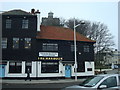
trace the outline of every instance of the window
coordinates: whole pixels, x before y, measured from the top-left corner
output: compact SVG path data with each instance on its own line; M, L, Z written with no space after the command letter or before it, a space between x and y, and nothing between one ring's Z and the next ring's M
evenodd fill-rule
M71 45L71 50L72 52L75 51L75 49L74 45ZM77 52L77 44L76 46L76 50Z
M22 29L28 29L28 20L22 20Z
M90 46L86 45L84 47L84 52L89 52L89 47Z
M41 71L43 73L58 73L59 71L59 66L58 62L42 62Z
M10 62L9 65L9 73L21 73L22 71L22 62Z
M30 49L31 47L31 38L25 38L25 44L24 48L26 49Z
M87 71L92 71L92 68L87 68Z
M99 83L104 77L105 76L89 76L91 77L87 77L86 80L84 80L80 85L80 86L89 87L87 88L92 87ZM95 89L98 90L99 90L99 89ZM86 90L87 90L87 89L86 88ZM89 90L89 89L88 88L88 90ZM100 90L101 90L102 89L100 89Z
M25 69L25 73L27 73L27 70L29 67L30 71L31 74L32 62L26 62Z
M47 43L43 43L42 49L44 50L42 51L58 51L58 44Z
M19 38L13 38L13 49L18 49L19 47Z
M11 27L11 21L13 20L9 19L6 19L6 29L10 29Z
M108 78L101 83L101 85L107 85L107 88L113 87L117 86L117 81L116 77L110 77Z
M7 38L2 38L2 48L5 49L7 48Z

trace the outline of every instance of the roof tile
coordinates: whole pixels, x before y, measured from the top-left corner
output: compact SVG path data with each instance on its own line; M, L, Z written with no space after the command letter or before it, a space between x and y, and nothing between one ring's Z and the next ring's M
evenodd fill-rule
M59 27L53 26L45 26L41 25L40 27L41 31L37 33L37 37L35 38L40 39L46 39L61 40L70 40L71 41L72 40L73 42L74 38L74 31L72 29L68 28ZM76 33L76 38L77 36L76 40L79 41L94 42L96 41L91 40L88 38L77 32Z

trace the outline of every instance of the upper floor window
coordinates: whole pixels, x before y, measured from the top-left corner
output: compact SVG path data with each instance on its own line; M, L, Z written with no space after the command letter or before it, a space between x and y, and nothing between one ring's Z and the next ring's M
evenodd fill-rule
M23 48L27 49L30 49L31 47L31 38L25 38L25 47Z
M75 49L74 45L71 45L71 50L72 52L75 51ZM77 52L77 44L76 46L76 50Z
M19 38L13 38L13 47L14 49L18 49L19 47Z
M85 45L84 48L84 52L89 52L89 48L90 50L89 45Z
M2 38L2 48L5 49L7 48L7 38Z
M58 51L58 44L48 43L43 43L42 49L44 50L42 51Z
M11 24L12 20L10 19L6 19L6 29L10 29L11 28Z
M28 29L28 20L22 20L22 29Z

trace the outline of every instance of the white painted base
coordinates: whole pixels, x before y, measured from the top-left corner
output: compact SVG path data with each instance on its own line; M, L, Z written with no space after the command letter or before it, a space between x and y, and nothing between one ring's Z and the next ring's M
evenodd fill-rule
M32 77L65 77L65 66L63 66L63 65L60 61L59 64L59 73L41 73L41 61L32 61L32 73L29 75ZM9 71L9 61L8 61L6 66L5 69L5 77L26 77L27 75L25 72L25 61L22 61L22 73L17 74L13 73L9 73L8 69ZM94 62L85 62L85 72L83 72L77 73L77 76L87 76L94 75ZM71 65L71 76L75 76L74 70L74 66ZM87 71L87 68L92 68L92 71Z

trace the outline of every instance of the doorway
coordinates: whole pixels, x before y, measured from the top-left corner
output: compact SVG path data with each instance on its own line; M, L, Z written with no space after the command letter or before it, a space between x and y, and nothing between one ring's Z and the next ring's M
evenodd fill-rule
M71 65L66 65L65 68L65 78L71 78Z
M0 65L0 70L1 74L0 72L0 78L6 77L5 76L5 65Z

